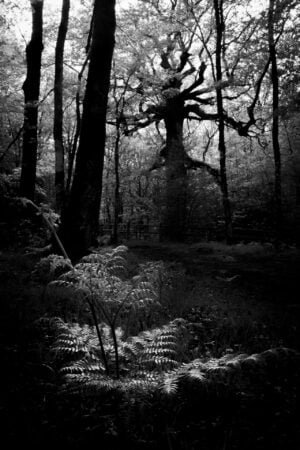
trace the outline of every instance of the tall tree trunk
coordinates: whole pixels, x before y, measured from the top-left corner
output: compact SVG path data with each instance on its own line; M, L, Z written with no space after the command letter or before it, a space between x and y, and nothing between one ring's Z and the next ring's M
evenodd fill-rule
M166 208L163 226L161 229L161 240L181 241L184 240L185 234L186 206L186 188L187 190L186 180L185 153L183 141L184 101L177 97L175 97L167 100L165 119L166 133L166 157L165 161L166 171Z
M120 128L120 122L118 118L117 119L116 132L116 136L114 150L114 166L115 178L114 201L114 218L112 238L113 243L118 244L118 228L120 217L121 208L120 185L120 175L119 171L120 169L119 158L119 151L121 135Z
M220 183L224 215L225 223L226 239L229 244L232 240L232 222L231 209L228 190L226 162L225 126L224 118L223 101L222 90L220 87L216 89L217 103L217 108L219 120L218 119L219 142L218 147L220 162ZM223 12L223 0L214 0L214 6L216 26L216 54L215 58L216 64L216 78L217 86L221 84L222 80L222 65L221 61L222 51L222 42L224 29Z
M90 62L83 108L79 147L78 147L74 177L71 189L69 202L64 211L62 219L62 239L68 251L73 258L79 257L86 253L91 245L95 242L99 229L99 217L102 187L102 180L106 133L106 115L108 95L110 83L110 73L114 46L115 20L115 0L95 0L94 7L94 15L91 46L90 51Z
M68 164L67 177L65 191L65 195L69 195L72 179L73 173L73 169L77 148L80 135L81 123L81 112L80 103L81 95L82 81L83 75L89 60L89 48L90 42L89 40L87 48L87 54L86 58L78 75L77 90L75 98L76 104L76 123L74 136L72 145L69 150L68 157ZM90 39L90 33L88 38Z
M56 203L56 207L58 211L62 211L64 200L64 185L65 173L63 135L63 66L64 50L69 18L70 0L63 0L62 7L61 20L58 32L55 54L55 70L54 93L54 130L53 128L55 147L55 181Z
M23 87L25 100L24 113L23 141L22 165L20 187L20 195L33 200L34 198L36 174L38 139L37 131L38 129L38 107L40 88L41 62L43 47L43 0L30 0L32 12L32 30L31 39L26 48L27 74Z
M276 4L276 0L270 0L269 4L268 19L268 30L269 50L271 65L271 79L273 88L272 97L273 120L272 127L272 137L274 161L275 169L274 178L275 190L274 188L275 211L275 218L276 236L278 240L281 236L282 220L282 205L281 182L281 154L279 142L279 77L277 65L276 45L274 37L274 19Z

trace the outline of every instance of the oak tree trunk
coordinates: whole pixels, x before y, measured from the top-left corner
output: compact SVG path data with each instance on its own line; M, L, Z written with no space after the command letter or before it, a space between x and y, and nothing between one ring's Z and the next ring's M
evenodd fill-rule
M32 18L32 30L31 39L26 48L27 75L23 87L25 100L24 115L22 161L20 188L20 195L26 197L31 200L34 200L35 185L36 179L37 152L38 144L38 107L40 88L41 64L41 60L43 48L43 0L31 0Z
M176 97L167 100L165 117L166 135L166 156L165 160L166 174L166 207L164 221L161 231L161 240L183 241L185 236L187 175L185 164L185 153L183 141L184 102L180 98Z
M63 0L62 7L61 20L58 32L55 54L55 70L54 93L54 129L53 129L55 148L55 183L56 203L56 207L58 211L62 210L64 199L65 185L64 187L65 171L64 155L63 132L63 66L64 50L69 18L70 0Z
M114 46L115 20L115 0L95 0L94 7L94 15L90 53L90 62L83 108L79 147L77 153L74 176L68 204L63 212L61 232L64 244L73 258L79 257L88 252L89 247L94 243L99 231L99 217L102 187L102 179L106 133L106 115L108 95L110 83L110 73Z

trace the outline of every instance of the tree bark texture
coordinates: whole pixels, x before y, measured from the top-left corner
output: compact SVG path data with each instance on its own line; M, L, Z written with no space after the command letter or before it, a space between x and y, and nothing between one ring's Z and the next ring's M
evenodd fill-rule
M272 93L272 107L273 113L272 122L272 138L274 161L275 168L274 177L274 191L275 213L275 223L277 238L279 238L281 234L282 222L282 204L281 181L281 154L279 140L279 77L277 63L276 45L274 37L274 19L276 4L276 0L270 0L269 4L268 19L268 29L269 51L271 66L271 80L273 88Z
M110 73L114 46L115 20L115 0L95 0L94 7L94 15L91 46L90 51L90 61L83 107L79 147L77 153L74 176L70 194L70 198L63 214L62 227L62 238L66 247L73 258L79 257L86 253L98 235L99 227L99 217L102 187L102 177L105 148L106 130L105 126L108 95L110 83Z
M216 92L218 120L219 142L218 147L220 162L220 184L224 214L225 223L226 239L229 244L232 239L232 222L231 209L228 190L226 163L225 126L222 89L217 87ZM222 56L222 44L224 28L223 13L223 0L214 0L214 7L216 27L216 53L215 57L216 65L216 77L217 85L221 85L222 79L222 64L221 60Z
M31 200L34 200L35 185L36 177L37 154L38 142L38 108L40 88L41 62L43 47L43 0L31 0L32 18L32 30L31 39L26 48L27 75L23 87L24 95L25 99L24 114L23 141L22 163L20 187L20 195L26 197Z
M166 156L165 160L166 174L166 206L164 222L161 231L161 240L182 241L185 236L186 206L187 184L187 176L185 164L185 151L183 141L184 103L184 102L178 95L173 98L167 99L164 119L166 128Z
M55 181L56 203L56 207L58 211L62 210L64 201L65 183L65 171L63 135L63 68L64 48L68 27L70 4L70 0L63 0L62 7L61 20L58 32L55 54L55 69L54 92L54 127L53 131L55 146Z

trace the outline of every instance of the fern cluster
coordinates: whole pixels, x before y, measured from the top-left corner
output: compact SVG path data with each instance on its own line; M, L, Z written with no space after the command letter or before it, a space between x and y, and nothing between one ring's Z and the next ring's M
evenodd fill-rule
M266 378L271 378L274 371L279 373L289 369L291 364L299 365L300 357L298 353L290 349L284 348L270 349L258 354L228 354L220 358L199 358L192 361L187 361L187 350L189 338L188 323L182 319L176 319L163 326L142 332L135 336L126 337L121 328L116 329L119 377L115 373L116 357L114 342L110 328L103 323L98 325L102 336L105 353L107 360L105 366L98 339L96 326L65 323L62 319L57 318L51 321L56 337L51 349L55 365L60 375L64 392L75 393L82 392L93 395L102 391L128 392L143 393L157 392L161 395L174 396L182 395L191 389L195 392L210 392L220 388L232 389L236 391L243 390L246 384Z
M97 386L99 388L121 388L110 375L115 373L116 357L114 342L110 328L103 323L98 325L102 338L102 343L106 358L106 367L103 361L103 356L99 344L96 326L65 323L61 318L51 319L51 325L56 337L51 348L54 363L64 383L72 383L89 388ZM122 389L128 390L130 386L138 386L153 385L161 381L161 377L164 372L180 365L187 341L186 325L184 321L176 319L160 328L141 332L136 336L125 338L121 328L116 329L116 335L118 351L118 364L119 374L122 379Z
M78 302L83 301L94 306L100 319L106 322L115 324L121 318L123 318L130 313L140 314L140 320L150 312L159 307L158 296L154 285L142 276L138 276L128 280L128 265L126 257L127 249L125 246L120 246L110 251L106 251L89 255L85 257L69 271L48 285L48 295L51 297L56 296L76 298Z
M171 278L169 270L168 276L163 275L162 264L146 264L141 266L138 274L133 277L129 276L127 253L127 247L121 246L108 250L86 256L67 272L48 284L47 294L51 304L56 303L61 299L63 305L70 305L71 301L77 308L77 312L85 310L94 326L90 334L91 342L97 341L99 352L98 356L102 361L106 375L115 374L116 378L120 377L124 368L123 362L128 360L130 352L134 355L139 344L144 343L140 348L134 364L141 367L145 365L159 367L173 367L177 364L174 358L176 334L178 327L173 324L161 329L145 332L155 323L159 323L164 313L161 292L163 283L170 283ZM83 364L77 362L73 372L84 371L86 362L90 360L91 355L85 355ZM80 339L80 330L72 325L67 326L68 332L76 336L75 343ZM41 267L50 261L54 267L56 260L48 259L41 262ZM145 333L130 341L128 337L137 334L143 330ZM74 312L74 308L68 308ZM72 320L76 319L73 314Z
M202 399L206 400L229 394L235 396L240 393L256 391L256 386L264 386L266 382L272 382L274 376L281 380L284 373L292 373L299 369L300 355L291 349L283 348L271 349L258 354L228 354L220 358L205 358L188 361L185 358L188 341L187 323L181 319L177 319L159 328L142 332L137 335L125 339L121 329L118 330L119 366L120 378L115 378L115 355L109 327L101 324L101 329L110 372L107 373L97 341L97 333L94 326L64 323L60 318L52 322L56 329L57 337L51 350L62 381L61 393L69 395L79 394L88 397L98 396L108 391L122 397L121 403L127 406L127 411L141 407L149 402L166 402L170 404L179 405L190 397L194 401Z

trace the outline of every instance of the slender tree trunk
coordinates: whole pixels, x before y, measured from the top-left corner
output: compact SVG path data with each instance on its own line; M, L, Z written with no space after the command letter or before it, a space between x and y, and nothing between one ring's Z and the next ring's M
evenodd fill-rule
M110 199L111 201L111 195L108 186L109 184L110 174L109 170L106 170L105 175L106 175L104 183L105 189L103 194L104 202L104 223L106 228L105 229L104 234L108 234L106 233L112 234L113 232L113 222L111 210L111 204Z
M55 53L55 70L54 93L54 127L55 157L55 181L56 203L56 207L58 211L62 210L64 201L65 185L64 187L65 173L63 134L63 67L64 49L68 25L70 4L70 0L63 0L60 26L59 27Z
M168 99L167 103L165 119L166 133L166 200L166 208L164 222L161 232L161 240L181 241L184 240L185 234L186 206L186 191L187 187L186 182L185 152L183 142L184 103L180 98L176 97L172 99Z
M268 30L269 50L271 65L271 78L273 89L272 95L273 99L272 104L273 113L272 136L274 163L275 167L274 180L275 187L274 191L275 209L275 218L276 236L278 240L281 236L282 220L282 204L281 181L281 154L279 142L279 77L277 63L276 46L274 36L274 17L276 0L270 0L268 15Z
M82 78L89 59L89 51L90 41L87 47L87 55L82 67L78 75L77 90L75 99L76 103L76 121L75 132L73 142L68 155L68 165L66 186L65 190L65 194L69 194L72 181L74 163L79 139L80 135L81 125L81 114L80 105L82 82Z
M121 205L120 190L120 185L119 162L119 150L121 134L120 131L120 124L117 118L116 135L114 151L114 163L115 179L114 202L114 217L113 230L112 239L113 243L118 244L118 226L120 218Z
M119 379L120 377L119 357L119 352L117 338L115 326L114 322L113 324L110 325L113 342L115 357L115 370L116 378Z
M224 117L222 89L217 88L216 92L217 100L217 108L219 119L219 124L218 128L219 134L219 142L218 147L220 162L220 183L225 223L226 239L229 244L232 240L232 222L231 209L228 190L226 162L225 126ZM217 86L222 80L222 65L221 61L222 49L222 42L224 29L223 12L223 0L214 0L214 6L216 26L216 78Z
M90 62L83 108L79 148L78 146L75 171L68 204L63 214L61 231L63 241L69 252L73 258L79 257L86 253L91 245L95 242L99 231L99 219L102 185L102 180L106 133L106 115L112 58L114 46L115 20L115 0L95 0L94 7L94 15L91 46L90 51Z
M23 145L22 163L20 187L20 195L33 200L34 198L36 175L38 140L38 107L40 88L41 62L43 47L43 0L30 0L32 12L32 30L31 39L26 48L27 74L23 87L25 101L24 112Z

